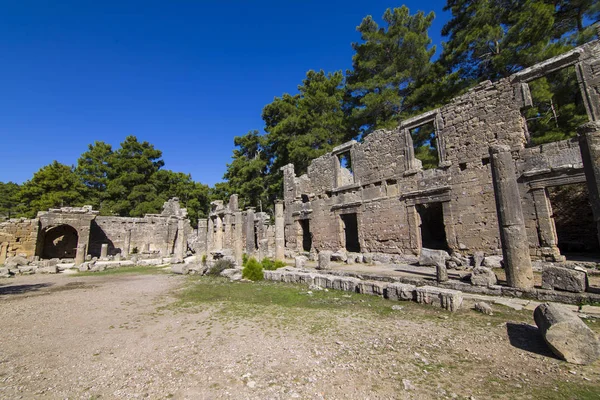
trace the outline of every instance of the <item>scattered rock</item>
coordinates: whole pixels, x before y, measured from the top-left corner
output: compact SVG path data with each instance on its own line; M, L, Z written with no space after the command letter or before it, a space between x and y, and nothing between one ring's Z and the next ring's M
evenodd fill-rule
M294 258L295 262L295 268L301 269L304 268L307 260L307 257L303 256L298 256Z
M15 257L10 257L5 260L4 265L6 267L11 269L16 267L25 266L29 264L29 261L25 258L21 256L13 256Z
M600 344L594 332L574 313L565 307L554 303L545 303L538 306L534 312L534 319L546 342L555 354L562 359L570 363L586 365L595 362L600 356Z
M483 266L489 268L502 268L503 266L503 257L501 256L486 256L483 261Z
M321 270L330 268L330 265L332 253L333 252L324 250L324 251L319 252L318 257L318 262L317 269L321 269Z
M493 311L491 305L485 302L476 302L474 306L475 310L484 314L491 315L493 315Z
M331 254L331 261L342 262L346 262L348 259L348 257L345 250L341 249Z
M475 267L472 271L470 278L471 284L477 286L483 286L488 287L497 284L497 278L494 272L490 268L482 267Z
M481 266L485 257L483 252L479 251L477 252L475 252L473 256L474 263L474 267L477 268Z
M422 248L419 259L418 264L426 266L446 266L446 261L450 259L450 255L445 251L441 250L437 250Z
M171 271L172 273L185 275L189 273L189 269L188 265L184 264L177 264L171 266Z

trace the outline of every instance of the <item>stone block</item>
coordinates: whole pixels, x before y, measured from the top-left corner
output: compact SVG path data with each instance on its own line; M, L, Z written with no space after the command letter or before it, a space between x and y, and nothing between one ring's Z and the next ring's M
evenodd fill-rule
M473 256L474 263L474 267L476 268L481 267L485 257L483 252L479 251L477 252L475 252Z
M422 248L421 251L418 263L423 266L434 266L443 265L445 268L446 261L450 259L450 255L445 251L441 250L437 250Z
M295 262L295 268L296 268L300 269L305 267L307 259L307 257L303 256L298 256L294 258Z
M586 272L574 269L551 265L547 264L543 266L542 273L542 288L551 290L555 289L560 290L577 293L585 292L589 286L587 274Z
M315 274L314 277L314 285L318 286L322 288L326 288L328 283L328 277L325 275L319 274Z
M368 281L362 281L358 283L358 289L359 293L363 294L380 296L384 296L386 288L388 284L386 282Z
M488 287L497 284L497 278L495 274L491 269L484 267L477 267L472 270L470 279L472 285L479 286L483 286Z
M333 289L338 290L346 291L355 292L358 285L359 285L360 281L359 279L351 277L335 277L332 281Z
M330 268L331 258L332 252L330 251L320 251L318 255L318 262L317 269L321 269L321 270Z
M13 256L15 257L10 257L5 260L4 265L4 266L8 268L12 268L29 265L29 261L24 257L20 256Z
M54 274L58 273L58 269L56 265L52 266L49 266L39 267L37 271L38 273L47 274Z
M392 283L387 285L386 292L386 297L391 300L399 301L400 300L411 301L416 299L416 286L408 284L398 283Z
M331 261L341 262L345 262L348 260L348 256L346 252L343 250L339 250L331 254Z
M600 358L600 344L596 335L576 314L563 306L551 303L545 303L539 305L534 311L534 319L544 339L555 354L560 358L570 363L585 365L590 364Z
M483 266L489 268L502 268L503 266L503 257L501 256L486 256L483 261Z
M175 264L177 265L172 265L171 268L172 273L185 275L188 274L189 270L189 267L185 264Z
M493 311L491 306L488 303L484 302L476 302L474 306L475 310L484 314L491 315L493 315Z
M463 300L462 292L454 290L428 286L416 287L416 299L418 303L424 304L428 304L443 308L453 312L457 311L462 304Z

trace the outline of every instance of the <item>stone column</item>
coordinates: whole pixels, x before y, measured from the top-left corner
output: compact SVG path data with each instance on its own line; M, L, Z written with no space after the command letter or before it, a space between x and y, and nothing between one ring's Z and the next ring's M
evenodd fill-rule
M421 243L420 226L420 218L416 209L415 205L409 204L406 209L408 224L409 231L410 245L413 254L418 255L420 254L422 245Z
M2 242L4 243L0 244L0 265L3 265L7 257L9 243L7 242Z
M170 252L170 236L171 238L170 229L170 219L167 219L164 229L165 232L164 241L162 244L161 257L165 257L169 256Z
M187 239L185 235L185 221L182 219L178 219L177 238L176 253L175 255L176 261L183 262L185 256L185 252L187 245Z
M75 266L79 266L80 265L85 261L86 251L87 246L83 243L77 245L76 251L75 262Z
M600 121L586 123L578 128L579 136L580 149L582 157L591 206L593 213L594 220L598 229L598 239L600 242Z
M233 246L234 256L237 264L240 266L242 265L242 261L244 248L243 235L243 217L242 212L236 211L234 214L234 218L235 228L233 236Z
M200 252L200 256L207 254L209 227L208 219L202 218L198 218L198 236Z
M275 259L283 261L285 258L285 252L284 225L284 206L283 201L277 200L275 203Z
M108 253L108 244L104 243L101 246L101 248L100 259L103 260L107 259Z
M521 204L521 199L516 178L515 167L510 148L502 145L495 145L490 147L490 157L497 212L507 281L509 286L521 289L532 289L534 284L533 274L526 231Z
M256 248L255 237L254 208L248 208L246 212L246 253L250 256L254 254Z
M124 246L122 250L121 254L123 258L127 258L129 256L131 243L131 230L127 229L125 233Z

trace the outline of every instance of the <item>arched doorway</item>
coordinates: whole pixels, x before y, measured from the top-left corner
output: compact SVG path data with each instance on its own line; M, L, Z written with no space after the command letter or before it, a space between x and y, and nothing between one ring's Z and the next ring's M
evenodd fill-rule
M68 225L60 225L49 229L45 232L43 245L42 258L48 259L55 258L75 258L78 241L78 233L74 228Z

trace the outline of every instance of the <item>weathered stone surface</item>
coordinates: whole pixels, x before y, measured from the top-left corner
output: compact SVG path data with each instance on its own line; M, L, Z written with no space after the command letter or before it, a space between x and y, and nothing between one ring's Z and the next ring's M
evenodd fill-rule
M441 250L437 250L422 248L419 260L419 265L428 266L434 266L443 265L445 268L446 261L450 259L450 255L445 251Z
M441 264L443 265L437 265L436 268L436 278L439 283L448 281L448 275L447 268L445 264Z
M493 315L493 310L491 306L487 303L482 301L478 302L476 302L474 306L475 310L484 314L491 315Z
M295 268L296 268L300 269L305 267L307 259L305 256L298 256L294 258L295 262Z
M336 277L332 279L333 289L351 292L355 292L360 282L360 280L356 278L350 277Z
M37 270L38 267L36 266L29 265L27 266L22 266L18 267L19 273L26 275L31 274L35 274Z
M418 303L437 306L448 310L454 312L458 310L462 304L463 300L462 292L454 290L428 286L416 287L416 299Z
M477 252L475 252L473 256L474 263L474 267L476 268L481 267L485 257L483 252L479 251Z
M0 268L0 278L9 278L11 275L10 270L7 268Z
M483 261L483 266L489 268L502 268L503 260L502 256L486 256Z
M388 284L384 282L370 281L361 281L358 285L358 289L359 293L366 294L370 295L383 296L385 292L385 288L386 288Z
M578 293L586 291L588 287L588 280L587 273L583 271L557 266L547 264L543 266L542 273L542 288L547 289L555 289Z
M325 269L329 269L330 267L332 251L324 251L326 250L319 252L318 257L318 262L317 269L323 270Z
M398 283L392 283L387 285L386 292L386 297L391 300L397 300L411 301L416 299L416 286L408 284Z
M56 265L53 266L39 267L38 268L36 272L38 273L47 274L54 274L58 273L58 269Z
M488 287L497 284L497 278L495 274L491 269L484 267L478 267L473 269L471 275L470 280L473 285L478 286L483 286Z
M29 264L29 261L25 258L21 256L13 256L15 257L10 257L6 259L4 263L5 267L9 268L13 268L21 266L25 266Z
M345 262L348 260L348 256L346 252L343 250L339 250L331 254L331 261L341 262Z
M596 335L577 315L563 306L552 303L545 303L538 306L534 312L534 318L537 325L545 340L554 353L562 359L570 363L588 365L600 358L600 344Z
M189 270L189 269L188 265L184 264L176 264L171 266L171 272L176 274L180 274L184 275L188 274Z

